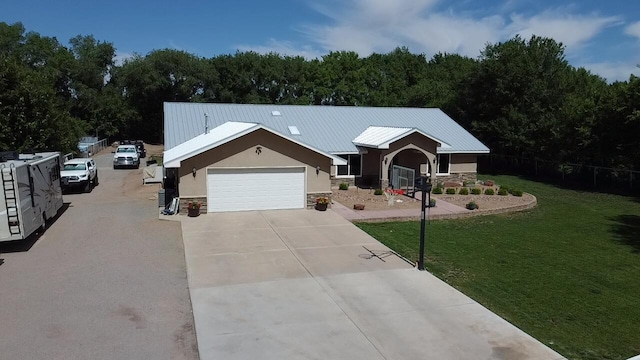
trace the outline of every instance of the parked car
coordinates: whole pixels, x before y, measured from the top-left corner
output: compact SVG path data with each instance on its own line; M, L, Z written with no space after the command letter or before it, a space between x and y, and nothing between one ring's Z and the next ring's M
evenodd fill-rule
M130 167L139 168L140 162L140 158L135 145L121 145L116 148L113 160L113 168L116 169L120 167Z
M64 162L63 169L60 171L62 191L66 191L72 189L80 189L85 192L90 192L94 186L98 185L98 172L97 167L93 159L89 158L77 158L75 159L71 159Z
M145 158L146 156L146 152L143 141L139 140L137 140L136 142L135 140L135 145L138 152L140 158Z

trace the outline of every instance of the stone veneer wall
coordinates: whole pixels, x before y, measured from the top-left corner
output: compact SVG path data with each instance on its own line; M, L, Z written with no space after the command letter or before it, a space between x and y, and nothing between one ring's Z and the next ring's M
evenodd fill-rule
M328 192L330 193L307 193L307 208L309 209L314 208L314 207L316 203L316 199L319 197L325 197L329 198L329 201L328 208L331 208L332 197L332 193Z
M189 202L197 201L201 203L200 213L203 214L207 213L207 201L206 197L187 197L183 198L180 198L179 207L179 214L184 214L186 215L188 211L187 208ZM330 192L328 193L308 193L306 202L307 204L307 208L313 208L316 203L316 199L319 197L329 197L329 208L331 207L331 203L332 193Z
M331 187L339 187L340 183L348 183L350 187L355 185L355 178L336 178L332 176L331 179Z
M441 176L437 176L434 182L436 183L439 182L448 182L455 181L459 182L470 181L477 181L477 173L451 173L453 174Z
M188 211L187 207L189 202L193 202L196 201L201 203L200 212L200 214L206 214L207 212L207 198L205 197L181 197L179 203L179 214L184 214L185 216L188 212Z

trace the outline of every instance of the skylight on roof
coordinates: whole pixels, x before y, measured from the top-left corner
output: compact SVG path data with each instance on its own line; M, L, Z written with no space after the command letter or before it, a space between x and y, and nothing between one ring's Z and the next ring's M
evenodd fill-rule
M274 111L271 111L272 116L282 116L281 112L276 110L272 110Z
M300 133L297 127L295 126L288 126L288 128L291 134L294 135L300 135Z

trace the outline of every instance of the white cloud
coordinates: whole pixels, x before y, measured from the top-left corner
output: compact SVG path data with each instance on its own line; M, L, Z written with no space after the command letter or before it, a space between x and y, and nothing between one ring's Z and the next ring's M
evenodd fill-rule
M609 26L620 24L619 17L605 17L594 14L586 15L576 15L571 7L550 9L529 16L513 12L508 16L498 13L491 16L475 17L468 13L457 13L450 8L440 11L435 6L443 1L435 0L347 0L340 3L330 2L322 6L313 7L333 21L328 25L311 24L303 26L302 30L310 41L321 47L325 52L335 50L350 50L358 52L362 56L367 56L372 52L388 52L399 46L406 46L415 52L423 52L429 55L438 52L454 52L469 56L477 56L489 41L493 43L509 39L519 33L526 40L533 35L550 37L565 44L571 50L585 44ZM501 11L517 8L517 4L513 0L505 2Z
M114 60L115 65L119 66L123 65L125 61L134 57L136 53L120 52L116 52Z
M567 55L578 54L584 51L583 47L593 41L595 37L609 27L622 25L621 17L614 16L602 16L595 13L580 13L577 5L551 8L535 13L522 13L522 9L529 8L517 0L505 0L495 10L495 14L478 15L477 8L459 11L460 7L452 8L444 0L326 0L321 3L315 2L309 5L325 17L326 22L307 23L299 25L298 31L304 35L309 45L298 46L288 41L272 39L265 45L254 46L246 45L240 46L240 50L252 50L262 53L274 51L282 54L301 55L307 58L316 58L329 52L343 50L354 51L363 57L374 53L386 53L400 46L405 46L415 53L425 53L428 57L439 52L456 53L476 58L487 44L508 40L518 34L525 40L535 35L553 38L567 46ZM593 65L601 75L609 79L620 79L630 68L616 69L616 64L609 67L605 63ZM624 31L640 39L640 22L628 26ZM474 2L465 2L463 6L473 6Z
M271 38L266 45L241 45L237 46L238 50L243 51L254 51L261 54L274 53L291 56L301 56L307 59L312 59L319 58L324 54L322 54L310 46L296 47L291 41L279 41Z
M640 21L633 23L626 27L625 29L625 33L628 35L635 37L640 40Z
M606 27L620 23L619 17L602 17L595 15L584 16L568 14L563 13L559 8L555 10L548 10L540 14L527 18L518 14L512 14L510 23L506 29L508 37L512 37L518 34L525 39L527 39L534 35L553 38L553 39L566 45L570 50L578 47L591 39Z
M467 56L476 57L487 42L495 42L501 39L499 29L503 22L501 18L497 16L489 17L476 20L468 18L459 18L445 14L433 14L427 18L406 25L399 37L410 41L413 48L417 45L419 51L429 54L440 52L456 53Z
M629 80L630 74L640 75L640 69L632 62L605 62L601 63L582 64L581 66L600 76L604 78L609 82Z

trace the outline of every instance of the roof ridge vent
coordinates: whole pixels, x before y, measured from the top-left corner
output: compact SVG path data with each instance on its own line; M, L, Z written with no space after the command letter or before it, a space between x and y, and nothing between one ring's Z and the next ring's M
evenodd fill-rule
M272 116L282 116L281 112L277 110L272 110L271 113Z

